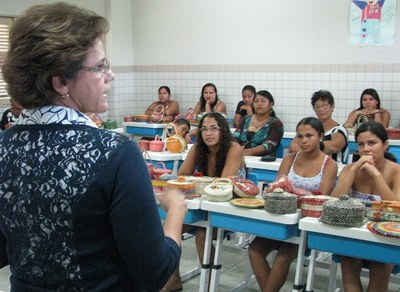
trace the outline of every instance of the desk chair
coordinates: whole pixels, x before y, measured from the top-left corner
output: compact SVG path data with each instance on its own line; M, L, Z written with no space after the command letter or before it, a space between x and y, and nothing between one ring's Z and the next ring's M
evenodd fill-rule
M400 148L398 147L389 147L388 152L392 153L396 158L397 159L397 163L400 163Z
M340 265L341 257L340 255L333 254L331 259L330 276L329 281L328 292L332 292L337 291L336 286L336 276L338 265L339 263ZM392 274L391 281L393 281L397 283L400 283L400 267L399 265L395 265L393 269ZM369 277L367 272L366 269L368 268L363 268L361 276Z
M283 158L284 154L284 147L282 143L283 142L280 142L277 148L276 153L276 157L279 158Z

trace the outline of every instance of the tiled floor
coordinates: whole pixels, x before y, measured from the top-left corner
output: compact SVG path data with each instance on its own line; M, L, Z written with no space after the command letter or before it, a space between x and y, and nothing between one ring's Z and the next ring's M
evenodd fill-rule
M219 292L230 291L243 280L246 263L246 250L240 250L232 247L238 242L234 239L229 241L225 239L224 243L225 247L222 252L221 259L222 268L221 272ZM181 272L182 274L198 265L197 254L195 248L194 238L190 238L183 241L182 247ZM329 275L329 270L321 268L316 268L315 278L313 287L315 292L322 292L327 291ZM0 292L6 292L10 291L9 278L10 273L8 267L7 267L0 270ZM197 275L187 280L183 284L183 291L194 292L199 290L199 285L200 275ZM294 280L295 270L295 263L293 263L287 280L281 291L291 291ZM242 291L251 292L260 291L260 290L255 280L250 286L243 289ZM396 283L390 283L390 292L400 292L400 285L398 280ZM338 287L341 287L341 278L340 269L339 269L336 277ZM367 278L361 278L365 286L367 282ZM304 272L303 277L305 282L306 275Z

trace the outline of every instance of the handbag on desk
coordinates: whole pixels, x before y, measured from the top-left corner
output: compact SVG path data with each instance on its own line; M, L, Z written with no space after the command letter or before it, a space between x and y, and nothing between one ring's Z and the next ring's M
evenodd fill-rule
M160 104L155 107L152 114L151 113L150 120L153 122L162 122L163 120L164 106Z
M171 123L168 123L165 130L166 134L166 137L165 142L167 150L171 152L172 153L178 153L183 152L186 148L187 144L185 139L177 133L178 133L175 124Z

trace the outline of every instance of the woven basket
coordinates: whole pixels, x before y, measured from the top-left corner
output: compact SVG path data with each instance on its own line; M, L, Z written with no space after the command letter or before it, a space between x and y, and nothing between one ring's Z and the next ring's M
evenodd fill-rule
M202 196L205 195L204 187L205 189L205 187L213 182L214 178L206 176L188 176L185 178L189 181L192 181L196 183L196 193Z
M292 214L297 212L297 196L293 194L288 193L277 187L272 193L267 193L265 197L265 205L264 207L265 211L275 214Z
M352 199L347 195L342 195L338 200L331 200L324 203L321 217L320 221L326 224L344 227L361 227L364 223L365 205L356 200Z

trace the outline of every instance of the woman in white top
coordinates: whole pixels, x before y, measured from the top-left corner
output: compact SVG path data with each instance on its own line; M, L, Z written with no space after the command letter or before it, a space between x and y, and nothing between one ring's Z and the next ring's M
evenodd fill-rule
M313 117L308 117L301 120L296 127L297 137L301 151L297 153L293 153L289 154L283 159L278 172L278 176L286 174L296 188L302 188L312 192L318 192L329 195L333 189L338 167L336 162L326 155L320 148L324 130L321 121ZM253 271L260 287L262 291L279 291L282 287L286 280L292 261L297 257L298 245L271 239L256 237L249 247L249 256ZM274 250L278 251L271 267L265 257Z

